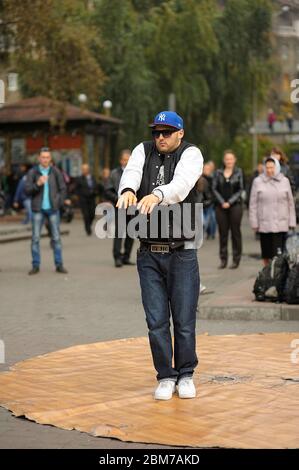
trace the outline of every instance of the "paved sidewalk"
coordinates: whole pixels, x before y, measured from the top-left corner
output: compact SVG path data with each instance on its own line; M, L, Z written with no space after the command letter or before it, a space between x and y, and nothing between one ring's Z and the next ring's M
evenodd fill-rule
M252 291L255 280L259 270L262 269L262 260L257 258L260 257L260 242L256 241L252 231L249 226L247 212L244 212L242 227L243 241L243 257L240 265L237 270L232 270L228 268L221 270L216 269L219 263L218 254L218 240L211 241L207 240L199 251L199 257L201 268L201 273L202 283L207 287L207 291L201 296L199 312L199 317L205 319L250 320L299 320L299 306L267 302L259 302L255 301Z
M0 371L5 371L15 363L32 357L72 346L121 338L148 336L141 300L136 265L115 269L112 258L112 240L98 240L95 235L86 237L81 219L75 220L70 224L64 225L70 232L69 236L63 237L63 252L65 264L69 272L68 276L55 273L52 254L47 237L41 240L42 267L38 276L27 276L31 261L29 240L0 244L0 276L1 294L0 339L5 343L5 363L0 365ZM230 296L239 295L240 286L244 281L243 292L249 306L260 306L251 302L251 290L255 275L261 265L260 261L245 256L238 271L224 270L218 272L218 241L205 242L199 253L202 282L215 293L202 295L200 299L200 312L203 317L205 308L216 308L222 298L225 304L219 306L226 309L226 319L198 319L196 332L212 335L294 331L299 333L299 321L268 320L264 321L262 316L256 315L259 320L241 321L236 313L232 314L228 304ZM147 448L152 447L140 444L122 443L116 440L96 438L74 431L65 431L15 418L6 410L0 408L0 448ZM259 252L259 244L254 239L249 229L244 227L245 232L244 249L246 255ZM137 246L135 242L133 260ZM270 304L270 308L280 307ZM246 214L243 221L246 227Z
M4 243L8 243L15 242L23 240L31 240L31 224L25 225L20 224L13 223L15 224L6 224L0 224L0 244ZM67 224L63 224L65 225L61 229L61 235L69 235L69 228ZM41 233L41 237L48 237L48 233L44 225Z

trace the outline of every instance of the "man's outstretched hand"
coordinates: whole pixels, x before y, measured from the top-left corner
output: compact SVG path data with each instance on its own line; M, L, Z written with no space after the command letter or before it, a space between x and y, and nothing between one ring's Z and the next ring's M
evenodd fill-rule
M125 193L120 196L116 205L117 209L122 209L122 208L126 209L132 205L136 205L138 210L140 210L141 214L150 214L153 210L155 206L159 204L159 197L153 194L148 195L142 198L137 205L137 201L137 197L134 193L130 191L126 191Z
M139 202L137 206L137 209L139 209L142 215L143 214L151 214L152 210L153 212L154 207L158 205L160 200L159 201L159 197L154 194L150 194L142 198Z
M117 202L116 207L120 209L122 208L127 209L129 206L138 204L137 203L137 199L136 195L133 192L129 191L124 192L119 198Z

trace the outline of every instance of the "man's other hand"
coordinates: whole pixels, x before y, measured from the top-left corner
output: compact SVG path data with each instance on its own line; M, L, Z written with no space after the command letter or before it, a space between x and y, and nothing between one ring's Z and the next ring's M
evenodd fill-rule
M124 192L119 198L117 202L116 207L120 209L122 208L127 209L129 206L138 204L137 203L137 199L136 196L133 192L129 191Z
M151 213L156 205L158 205L160 201L158 196L154 194L150 194L142 198L138 204L137 207L141 212L141 214L151 214Z
M48 179L48 176L47 175L43 175L39 177L37 181L37 185L40 186L44 185Z

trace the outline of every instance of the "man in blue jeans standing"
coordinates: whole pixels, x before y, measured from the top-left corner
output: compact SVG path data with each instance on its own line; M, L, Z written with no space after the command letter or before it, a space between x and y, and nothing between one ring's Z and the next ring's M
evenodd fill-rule
M59 273L67 273L67 270L63 266L61 241L60 236L60 209L66 198L66 186L61 172L50 163L52 159L50 150L45 147L41 149L38 159L40 164L30 170L27 177L25 185L25 193L32 198L32 242L31 246L32 256L32 268L28 274L30 275L37 274L40 269L40 234L45 218L48 218L51 233L56 271Z
M173 224L167 239L160 234L154 239L150 237L140 239L140 247L137 252L137 267L140 280L142 299L149 331L149 339L154 364L157 374L158 385L154 394L155 400L170 400L177 387L179 398L193 398L197 395L192 376L197 363L195 325L200 282L197 255L197 246L194 239L186 237L181 233L180 237L174 237ZM179 203L188 204L194 208L199 199L196 184L202 172L203 158L199 149L195 146L183 141L184 127L182 118L174 112L162 111L155 118L152 124L152 140L138 145L133 151L121 179L117 207L126 209L138 203L137 208L150 219L153 209L158 205L170 206ZM170 315L172 315L174 330L174 355L170 328Z

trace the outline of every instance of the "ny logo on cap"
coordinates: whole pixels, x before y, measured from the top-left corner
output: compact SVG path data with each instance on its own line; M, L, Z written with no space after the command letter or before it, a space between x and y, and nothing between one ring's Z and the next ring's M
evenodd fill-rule
M164 113L160 113L158 117L158 120L161 121L165 121L166 115Z

